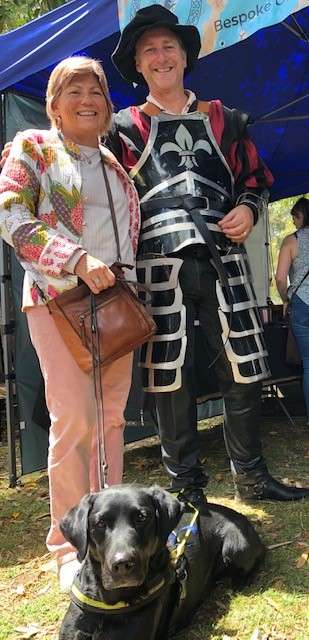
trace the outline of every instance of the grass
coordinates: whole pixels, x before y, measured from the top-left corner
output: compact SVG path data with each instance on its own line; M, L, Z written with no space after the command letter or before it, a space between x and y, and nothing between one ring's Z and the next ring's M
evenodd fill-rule
M234 502L231 477L222 434L222 417L204 420L200 426L202 457L209 474L208 499L233 508L243 513L253 522L264 542L269 548L265 562L253 585L240 593L233 593L228 582L215 584L189 628L174 636L176 640L307 640L309 627L308 604L309 585L308 572L309 535L308 528L308 502L279 504L261 503L255 506ZM5 441L0 448L1 473L0 478L0 589L1 611L0 640L19 640L32 637L56 640L61 621L70 598L59 593L56 564L45 548L45 539L49 524L48 484L45 471L22 477L16 488L8 488L7 449ZM277 478L291 482L299 481L303 486L308 486L308 443L309 437L304 418L295 418L295 428L285 419L264 418L262 425L263 447L270 469ZM125 452L125 482L137 482L149 485L156 483L167 488L167 478L161 464L158 440L154 437L127 445Z

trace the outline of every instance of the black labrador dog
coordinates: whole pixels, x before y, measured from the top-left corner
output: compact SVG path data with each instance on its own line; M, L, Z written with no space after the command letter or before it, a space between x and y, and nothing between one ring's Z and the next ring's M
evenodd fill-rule
M187 507L171 494L157 486L148 488L126 484L105 489L99 493L86 495L60 522L63 535L77 548L81 567L75 577L72 589L72 600L61 627L59 640L166 640L190 621L212 583L221 577L230 576L234 588L239 589L250 583L265 553L265 548L251 523L243 515L223 506L210 504L207 515L199 515L193 508Z

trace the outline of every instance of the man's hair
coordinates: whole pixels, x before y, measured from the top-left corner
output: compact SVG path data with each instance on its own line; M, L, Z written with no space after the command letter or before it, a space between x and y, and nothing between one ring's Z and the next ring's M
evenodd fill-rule
M306 197L301 197L294 205L291 210L291 215L294 215L300 213L304 216L303 217L302 228L308 226L309 226L309 201Z
M110 98L106 77L101 63L95 59L83 56L74 56L65 59L58 64L53 70L50 76L47 87L46 96L46 112L52 124L56 124L56 116L53 110L53 105L59 98L63 90L72 80L76 76L92 73L97 79L101 88L106 101L106 117L101 130L101 135L105 135L110 129L111 118L113 111L113 105Z

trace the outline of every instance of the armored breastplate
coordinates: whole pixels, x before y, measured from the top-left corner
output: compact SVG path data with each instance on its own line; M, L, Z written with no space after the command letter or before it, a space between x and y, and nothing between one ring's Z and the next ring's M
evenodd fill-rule
M151 129L149 138L141 157L130 173L139 193L142 212L142 225L140 239L143 253L170 253L196 242L203 242L188 212L190 207L186 204L189 196L194 198L195 206L199 208L208 223L215 225L233 206L233 176L215 139L207 115L197 112L184 115L161 114L151 118Z

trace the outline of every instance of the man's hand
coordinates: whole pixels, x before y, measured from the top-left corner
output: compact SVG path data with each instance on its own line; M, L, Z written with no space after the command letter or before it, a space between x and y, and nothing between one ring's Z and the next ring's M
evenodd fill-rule
M107 265L98 259L87 254L83 254L75 266L75 274L86 283L93 293L97 294L102 290L111 287L115 284L115 274L109 269Z
M12 145L12 141L10 141L6 143L1 153L0 168L2 169L4 166L8 156L9 156L10 150Z
M240 204L233 209L221 220L218 223L225 235L232 241L238 243L244 242L251 232L253 227L254 218L251 208L244 204Z

